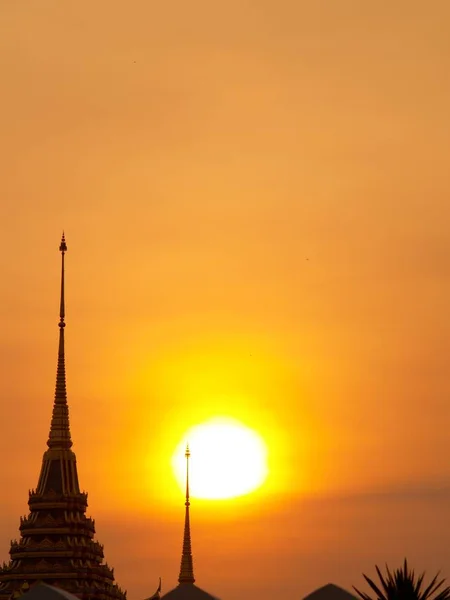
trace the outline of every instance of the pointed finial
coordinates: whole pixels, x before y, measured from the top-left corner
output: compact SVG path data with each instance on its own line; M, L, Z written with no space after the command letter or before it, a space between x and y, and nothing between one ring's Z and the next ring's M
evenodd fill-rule
M186 506L190 505L189 504L189 465L190 451L188 443L186 446L185 456L186 460Z
M195 581L193 569L193 561L191 548L190 517L189 511L190 507L189 490L189 464L190 452L189 447L187 444L185 453L186 461L186 490L185 513L185 522L184 529L183 546L180 570L179 578L178 580L180 584L190 583L194 583Z
M159 585L155 593L146 600L158 600L160 599L161 587L161 577L159 577Z
M63 231L60 245L59 249L62 255L62 263L61 284L60 307L60 320L59 327L65 327L64 319L65 315L64 282L64 256L67 251L67 247L65 239L64 231Z
M63 230L61 239L61 243L59 249L62 253L66 252L67 250L67 246L65 241L65 237L64 230Z
M69 425L69 417L67 401L65 363L64 333L65 323L65 303L64 294L65 290L64 281L64 260L67 249L64 232L63 232L59 249L61 253L61 281L60 304L60 320L58 325L60 329L58 355L56 382L54 403L49 438L47 444L50 447L70 448L72 444Z

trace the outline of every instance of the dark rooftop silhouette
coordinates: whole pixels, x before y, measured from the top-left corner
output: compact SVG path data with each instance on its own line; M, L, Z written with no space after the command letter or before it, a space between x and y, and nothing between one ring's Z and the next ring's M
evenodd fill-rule
M306 596L303 600L354 600L358 598L346 590L332 583L328 583Z
M163 600L219 600L214 596L205 591L193 583L184 583L177 586L177 587L171 590L163 596Z

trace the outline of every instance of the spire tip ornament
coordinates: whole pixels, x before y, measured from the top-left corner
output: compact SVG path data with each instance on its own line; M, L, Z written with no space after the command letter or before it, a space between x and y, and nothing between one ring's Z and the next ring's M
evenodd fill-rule
M188 443L186 446L185 456L186 460L186 504L184 505L188 506L190 505L189 496L189 465L190 451Z
M62 233L61 241L59 249L62 253L65 253L67 250L67 246L65 240L65 238L64 229Z

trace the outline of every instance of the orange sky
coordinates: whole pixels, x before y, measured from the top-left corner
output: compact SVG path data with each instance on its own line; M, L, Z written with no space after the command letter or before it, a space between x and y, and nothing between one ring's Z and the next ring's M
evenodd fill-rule
M0 130L1 200L0 271L3 283L0 315L1 467L0 560L7 557L10 538L18 536L19 515L26 513L27 490L36 484L49 425L56 367L60 230L67 234L67 370L72 429L82 486L90 492L90 510L118 582L137 600L153 592L161 574L166 592L177 581L184 507L169 468L172 451L187 428L217 414L234 417L259 430L269 444L271 475L263 490L243 501L192 503L194 554L198 584L226 600L253 596L268 600L275 594L294 599L331 580L348 588L377 562L398 562L405 554L420 568L445 571L449 538L443 527L450 509L449 413L450 185L448 174L450 122L450 3L446 0L422 1L298 0L174 0L167 2L100 0L3 0L0 4Z

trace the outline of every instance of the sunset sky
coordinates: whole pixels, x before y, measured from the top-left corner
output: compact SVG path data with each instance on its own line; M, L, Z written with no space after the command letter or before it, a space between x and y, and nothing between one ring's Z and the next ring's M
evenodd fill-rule
M130 600L141 600L154 592L161 575L164 593L176 584L181 550L184 501L171 469L172 454L189 428L215 416L231 417L256 430L268 444L270 473L265 485L245 498L218 501L192 500L193 549L197 584L223 600L299 598L329 581L350 588L378 563L396 565L406 555L414 566L449 576L450 428L450 177L450 2L409 0L127 0L1 0L0 5L0 253L2 286L0 320L0 561L8 558L9 540L18 536L19 517L27 512L28 489L36 486L50 421L57 357L60 254L58 248L62 228L66 233L66 363L72 434L82 487L89 492L89 508L108 561Z

